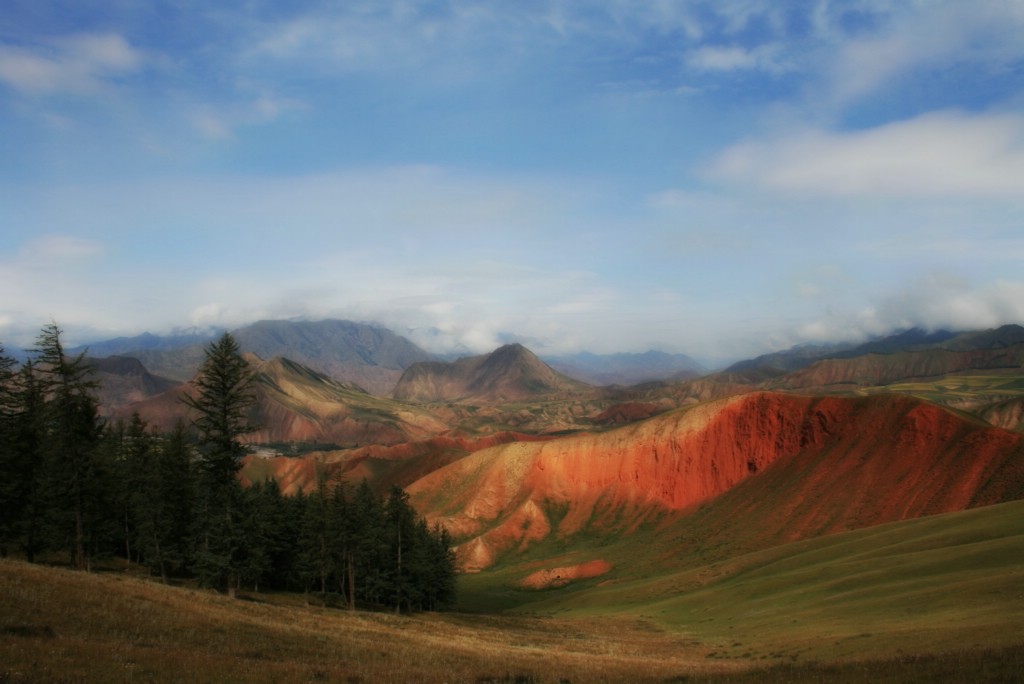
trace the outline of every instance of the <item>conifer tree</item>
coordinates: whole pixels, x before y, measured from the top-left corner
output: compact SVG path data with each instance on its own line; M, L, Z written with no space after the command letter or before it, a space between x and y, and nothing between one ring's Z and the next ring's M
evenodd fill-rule
M326 606L328 580L333 575L332 532L331 507L326 478L321 474L318 478L316 489L306 497L306 506L301 535L301 551L302 571L307 587L313 584Z
M15 439L17 408L16 374L14 370L16 360L6 355L4 348L0 344L0 473L4 473L0 480L0 557L7 557L10 545L15 538L22 511L25 485L18 473L18 456L15 444Z
M412 552L415 546L415 513L409 504L408 495L397 486L392 488L385 504L385 516L386 530L389 547L389 556L386 571L387 580L392 594L390 598L396 613L400 612L403 604L410 605L415 597L415 586L412 580Z
M195 496L192 462L192 450L184 422L178 421L172 431L161 438L157 451L157 480L162 511L157 521L157 533L160 540L163 565L160 572L165 582L170 572L179 572L189 565L192 555L190 531L192 527Z
M46 379L42 384L47 397L48 419L48 482L53 514L53 530L59 539L66 539L71 551L73 566L79 569L90 569L90 547L98 524L96 504L103 490L101 465L97 455L102 426L98 413L98 402L94 395L97 384L91 377L93 368L85 362L84 352L73 358L66 356L61 337L63 332L54 322L43 327L37 339L38 368Z
M255 429L250 419L250 411L256 402L251 390L253 373L242 356L238 344L229 333L225 334L206 349L205 360L195 383L196 396L185 398L186 403L196 413L192 423L198 432L200 497L198 515L197 561L201 581L224 588L233 596L242 579L243 549L242 524L245 501L237 476L245 450L239 439L242 435Z
M364 478L357 488L350 508L352 520L352 534L350 543L352 547L352 562L349 571L349 583L355 595L372 604L381 603L384 599L387 587L383 570L388 560L388 552L383 507L380 499Z
M276 479L270 478L263 483L254 485L252 489L255 498L253 516L259 525L260 542L266 561L266 568L260 580L268 587L278 589L287 589L295 584L296 577L295 558L297 554L301 524L296 518L292 500L284 496Z
M27 561L34 562L43 545L43 527L45 508L45 494L43 485L46 433L47 427L44 389L33 362L30 358L22 367L13 379L12 387L14 407L11 425L9 463L4 470L10 487L12 511L9 528L13 537L19 539Z

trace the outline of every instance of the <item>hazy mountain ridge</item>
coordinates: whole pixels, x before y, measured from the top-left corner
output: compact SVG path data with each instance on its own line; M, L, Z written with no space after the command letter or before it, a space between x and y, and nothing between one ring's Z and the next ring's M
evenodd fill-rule
M600 355L588 352L566 355L540 357L550 366L561 373L592 385L602 386L613 385L632 385L655 380L684 380L707 373L707 368L685 354L672 354L651 350L643 353L620 353Z
M953 351L972 351L1004 347L1024 343L1024 328L1013 323L992 329L953 332L946 330L927 331L920 328L913 328L862 343L805 344L732 364L725 371L749 371L758 367L790 372L805 368L818 361L832 359L848 359L874 354L881 355L942 349Z

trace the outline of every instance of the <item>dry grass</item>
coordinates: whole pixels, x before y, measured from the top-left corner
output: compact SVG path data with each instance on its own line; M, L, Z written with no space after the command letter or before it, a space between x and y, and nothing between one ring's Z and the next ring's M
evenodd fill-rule
M236 600L204 591L170 587L116 573L86 574L2 560L0 570L0 682L72 681L293 682L572 682L663 681L684 675L738 670L740 664L708 662L708 649L695 641L630 620L566 620L450 614L407 617L365 612L354 614L304 605L299 597L260 597L256 600Z

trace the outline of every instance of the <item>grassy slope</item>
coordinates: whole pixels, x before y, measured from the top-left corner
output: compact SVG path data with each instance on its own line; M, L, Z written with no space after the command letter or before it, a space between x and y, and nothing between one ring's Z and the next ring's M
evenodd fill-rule
M706 563L662 551L660 574L630 562L666 531L645 530L612 544L593 539L560 552L567 563L605 556L617 566L609 575L560 589L535 592L510 589L507 582L531 569L530 560L464 579L463 608L494 608L495 599L516 610L500 615L456 614L403 617L371 613L352 614L305 605L301 597L259 595L257 601L233 600L207 592L164 586L117 572L85 574L0 560L0 681L417 681L428 682L907 681L1012 681L1024 668L1024 501L837 534Z
M585 546L558 561L603 557L618 566L609 576L561 589L532 592L507 588L509 581L528 572L528 563L465 579L463 603L470 608L474 602L524 612L570 616L618 615L650 620L670 630L686 633L715 648L715 657L763 660L807 659L831 662L983 648L1024 647L1024 502L1013 502L956 513L927 517L803 541L707 563L683 556L672 558L672 549L662 548L662 572L650 575L652 567L634 568L631 561L664 536L641 534L619 546Z
M707 661L708 648L674 633L646 628L633 620L544 620L526 617L453 614L406 616L365 612L354 613L305 605L301 596L260 596L258 601L235 600L208 592L162 585L116 572L88 574L0 559L0 682L86 681L277 682L339 681L344 682L659 682L681 674L735 671L738 664Z

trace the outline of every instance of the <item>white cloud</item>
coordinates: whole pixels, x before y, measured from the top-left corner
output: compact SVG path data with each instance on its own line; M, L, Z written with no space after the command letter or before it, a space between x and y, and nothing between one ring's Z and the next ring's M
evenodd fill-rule
M907 285L897 292L877 297L868 305L856 311L835 312L831 315L802 324L797 329L798 341L825 342L841 340L855 341L914 327L919 327L930 330L947 329L954 331L991 328L1024 321L1024 281L1003 280L977 285L948 273L934 272Z
M857 195L932 197L962 196L1019 199L1024 197L1024 116L1013 114L972 114L948 111L928 114L866 130L847 132L808 131L775 139L743 141L722 152L708 169L711 178L780 191L838 196Z
M790 69L782 57L780 49L774 45L766 45L751 49L734 46L706 46L695 49L687 56L687 63L690 67L701 71L722 72L757 69L772 73L781 73Z
M146 61L143 53L130 45L122 36L115 34L79 34L49 40L45 43L30 46L0 45L0 81L17 90L34 94L71 93L88 93L98 90L118 77L138 71Z

